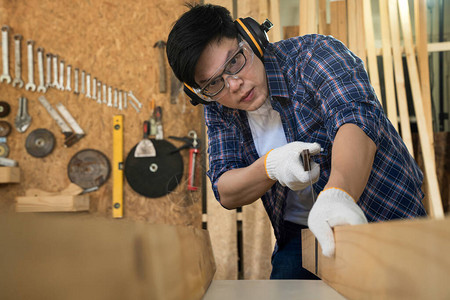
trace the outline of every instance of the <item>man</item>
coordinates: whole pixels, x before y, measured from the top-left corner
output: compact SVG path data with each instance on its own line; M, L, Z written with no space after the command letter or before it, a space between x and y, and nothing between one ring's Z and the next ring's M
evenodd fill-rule
M272 279L306 279L315 277L301 267L301 229L309 227L321 244L324 255L333 256L335 249L332 227L344 224L359 224L376 221L422 216L426 214L421 201L423 194L421 190L423 175L395 130L386 117L370 83L362 61L334 38L320 35L306 35L271 44L263 41L254 43L261 35L247 28L253 25L242 18L233 23L229 12L224 7L209 5L196 5L179 18L169 34L167 45L168 60L176 76L184 82L194 102L203 102L209 141L210 168L208 172L216 198L224 208L232 209L249 204L261 198L275 232L277 242L272 258ZM305 170L300 154L307 149L312 156L311 171Z

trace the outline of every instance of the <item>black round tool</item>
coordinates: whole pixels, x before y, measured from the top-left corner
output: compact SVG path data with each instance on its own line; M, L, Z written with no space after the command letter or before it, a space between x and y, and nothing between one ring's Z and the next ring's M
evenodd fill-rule
M26 140L25 147L29 154L35 157L42 158L48 155L52 152L55 144L55 138L52 132L43 128L39 128L41 129L36 129L29 134Z
M0 118L2 118L8 116L11 110L10 106L7 102L3 101L0 101Z
M135 152L136 146L131 149L126 159L124 173L128 182L134 191L146 197L153 198L161 197L173 191L179 184L183 175L183 160L180 154L174 145L165 140L161 140L151 139L156 151L156 156L148 157L135 157Z
M106 182L109 177L111 169L109 159L101 152L94 149L85 149L76 153L71 159L68 165L68 174L70 181L85 189L99 187Z
M0 137L5 137L9 135L11 131L11 126L9 122L1 120L0 123Z

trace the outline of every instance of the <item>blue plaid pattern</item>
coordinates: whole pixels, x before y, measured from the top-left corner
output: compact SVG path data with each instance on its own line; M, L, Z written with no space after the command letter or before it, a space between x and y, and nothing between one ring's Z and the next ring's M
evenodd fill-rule
M358 126L373 140L377 147L373 168L366 187L358 202L370 222L403 218L409 218L427 215L422 203L423 193L421 189L423 178L423 174L409 153L401 138L385 115L372 87L362 61L350 51L339 41L329 36L315 35L306 35L267 45L264 57L272 106L280 114L287 141L319 142L324 150L321 154L313 158L321 167L320 177L314 188L317 194L323 189L329 178L331 166L331 149L336 132L343 124L352 123ZM225 172L232 169L246 167L258 158L245 112L224 107L216 102L204 107L209 140L210 168L208 172L216 198L220 201L217 186L218 178ZM279 243L283 242L283 218L286 196L288 189L277 183L261 198L274 228L275 234ZM358 149L348 149L348 151L358 151Z

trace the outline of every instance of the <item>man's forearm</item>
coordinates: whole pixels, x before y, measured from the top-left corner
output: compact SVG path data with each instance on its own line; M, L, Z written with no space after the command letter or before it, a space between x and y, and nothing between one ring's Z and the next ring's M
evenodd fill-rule
M224 207L231 209L250 204L259 199L276 181L268 178L265 172L264 161L264 155L249 166L244 168L234 169L226 172L218 179L218 187L221 203Z
M341 126L337 133L333 144L332 153L332 163L330 177L328 182L325 188L332 187L337 187L343 189L351 195L356 202L358 200L365 188L372 169L373 161L376 150L376 146L372 140L356 125L352 124L346 124Z

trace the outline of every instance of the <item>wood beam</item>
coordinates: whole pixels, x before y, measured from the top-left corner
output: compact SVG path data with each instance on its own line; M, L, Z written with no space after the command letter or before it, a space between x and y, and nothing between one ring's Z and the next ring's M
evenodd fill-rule
M319 244L316 252L314 235L307 229L302 231L302 245L303 267L314 273L324 281L348 299L450 299L450 286L447 281L450 268L450 218L440 220L422 219L393 221L351 226L338 226L333 229L336 242L336 252L334 257L330 258L322 256ZM318 253L316 271L316 253Z
M133 222L122 220L109 220L85 214L76 215L63 213L65 216L20 214L0 215L0 240L2 244L0 263L0 290L3 299L86 299L201 299L212 280L215 269L214 259L208 232L197 228Z

